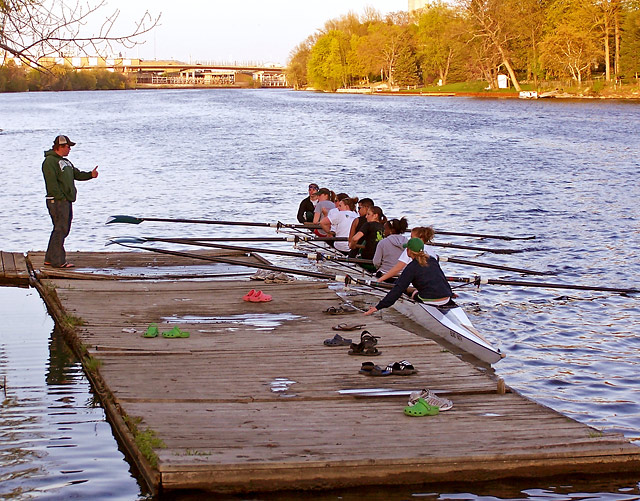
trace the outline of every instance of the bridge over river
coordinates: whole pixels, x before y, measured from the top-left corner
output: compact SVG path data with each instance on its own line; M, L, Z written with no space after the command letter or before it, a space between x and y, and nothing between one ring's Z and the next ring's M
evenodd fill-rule
M54 58L40 58L39 63L46 67L57 65L72 67L77 70L102 69L130 74L135 74L137 82L140 86L221 86L244 87L254 86L267 87L288 87L285 74L285 67L271 64L205 62L201 63L187 63L171 60L148 60L118 57L109 58L97 57L58 57Z

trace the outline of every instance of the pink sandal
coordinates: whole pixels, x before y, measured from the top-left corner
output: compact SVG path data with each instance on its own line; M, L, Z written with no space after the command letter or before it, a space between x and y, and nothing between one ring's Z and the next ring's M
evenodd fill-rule
M267 302L272 300L272 296L267 294L265 294L260 290L258 290L254 295L249 298L250 303L251 302Z
M245 301L251 301L251 298L255 296L258 292L257 290L251 289L242 299Z

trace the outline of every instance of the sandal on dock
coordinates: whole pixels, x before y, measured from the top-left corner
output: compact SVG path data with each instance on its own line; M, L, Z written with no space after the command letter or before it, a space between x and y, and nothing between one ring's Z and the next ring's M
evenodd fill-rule
M333 347L338 346L348 346L352 344L352 340L344 338L338 334L336 334L333 338L324 340L324 345L327 346Z
M250 302L267 302L272 301L272 296L264 293L260 290L256 290L254 294L249 297L248 300Z
M386 369L384 369L377 365L373 365L369 370L362 370L361 368L360 372L368 376L380 377L389 376L393 373L392 372Z
M150 323L146 331L142 336L146 338L153 338L158 336L159 332L158 327L156 323Z
M341 323L337 325L332 327L333 330L340 331L351 331L360 329L366 326L366 324L355 324Z
M419 398L415 404L405 407L404 412L407 416L416 417L431 416L439 414L439 408L436 406L430 405L423 399Z
M363 362L361 368L359 372L364 374L372 370L375 366L376 365L372 362L368 361L367 362Z
M336 307L332 306L323 311L327 314L336 315L349 314L357 312L358 310L352 307L349 307L345 305L344 305Z
M453 407L453 402L450 400L436 395L428 389L422 389L424 390L413 392L411 394L408 403L410 406L416 404L421 398L428 404L432 406L438 407L441 412L449 410Z
M411 363L405 360L398 362L394 362L389 364L386 369L392 372L393 375L397 375L404 376L412 375L417 373L417 371Z
M369 331L366 330L361 333L361 339L360 343L352 343L350 346L349 355L360 356L377 356L382 353L376 348L378 337L372 335Z

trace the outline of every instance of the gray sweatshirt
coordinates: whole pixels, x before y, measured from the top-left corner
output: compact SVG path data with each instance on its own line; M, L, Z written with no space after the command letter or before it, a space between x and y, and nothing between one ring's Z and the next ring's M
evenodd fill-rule
M408 240L407 236L400 234L392 234L380 241L377 245L375 254L373 258L373 263L378 269L383 274L390 270L397 262L399 257L403 250L403 246Z

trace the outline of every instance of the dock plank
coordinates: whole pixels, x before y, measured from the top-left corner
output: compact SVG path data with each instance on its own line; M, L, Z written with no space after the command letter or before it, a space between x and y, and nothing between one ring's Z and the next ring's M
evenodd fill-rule
M10 252L0 251L0 285L14 285L22 287L27 287L29 283L29 274L25 258L23 254Z
M322 311L340 303L334 291L321 282L300 280L281 285L247 280L180 280L140 281L78 280L71 276L40 279L56 287L41 289L42 294L53 289L65 312L82 320L70 333L101 364L92 372L107 406L137 421L139 430L151 429L166 447L155 449L159 464L147 478L158 489L204 489L223 492L344 487L356 485L410 483L489 479L609 471L634 471L640 466L640 449L619 435L603 434L514 393L498 394L496 379L486 367L473 365L431 340L362 313L332 317ZM429 388L447 395L455 404L451 410L432 417L413 418L403 415L406 397L359 397L338 394L339 389L380 387L407 390ZM322 340L333 337L332 325L360 321L379 338L380 357L349 356L347 347L325 347ZM407 359L420 371L411 377L371 377L358 373L363 361L381 364ZM75 256L83 266L111 259L113 264L124 268L145 262L143 256ZM177 325L191 333L189 338L170 339L141 337L150 322L158 323L161 332ZM273 295L273 302L249 303L241 298L252 287ZM360 331L339 333L358 342ZM176 264L165 258L163 267ZM133 456L141 456L131 444Z

